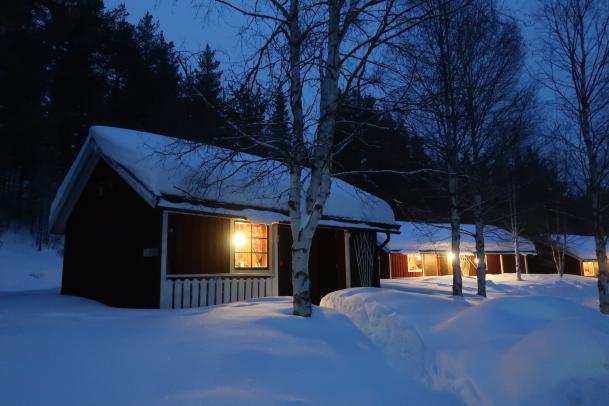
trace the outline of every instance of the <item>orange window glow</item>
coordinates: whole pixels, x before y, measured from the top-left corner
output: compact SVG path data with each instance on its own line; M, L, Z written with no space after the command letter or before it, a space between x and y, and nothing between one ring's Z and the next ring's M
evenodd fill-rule
M234 269L268 269L268 249L269 245L268 240L268 226L263 224L255 224L239 222L234 222L233 244L234 248Z

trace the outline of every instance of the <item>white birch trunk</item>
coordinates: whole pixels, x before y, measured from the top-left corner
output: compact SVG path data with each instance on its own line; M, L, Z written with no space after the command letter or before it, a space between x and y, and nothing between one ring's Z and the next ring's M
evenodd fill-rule
M599 298L599 309L601 313L609 314L609 273L607 261L606 244L606 239L601 227L601 216L599 208L599 194L597 190L594 190L592 194L593 216L595 221L594 234L596 254L599 271L597 283Z
M476 254L477 262L476 266L477 286L477 295L484 297L487 297L486 288L486 273L485 252L484 229L484 223L482 217L482 196L477 192L474 197L475 210L475 234Z
M460 214L458 204L458 178L452 165L449 169L449 191L451 206L450 210L451 234L451 251L453 255L452 265L453 275L453 281L452 294L455 296L462 296L462 277L460 263Z
M520 258L519 243L518 234L514 232L513 238L513 242L515 258L515 269L517 277L517 280L522 281L521 271L520 264Z
M516 192L515 185L512 185L510 193L509 208L510 221L511 235L515 258L515 268L516 276L518 281L522 281L521 271L520 267L519 248L519 231L518 216L516 202Z
M301 34L299 24L299 0L292 0L290 4L289 24L290 32L290 99L294 120L293 126L295 146L295 160L290 169L290 187L288 207L293 241L292 252L293 314L306 317L311 317L310 281L308 263L312 240L331 189L331 165L332 151L338 95L339 61L340 38L339 31L341 2L329 2L328 7L327 57L320 91L320 114L315 145L313 149L308 187L304 190L302 164L305 160L304 148L304 124L302 104L301 51ZM302 199L304 195L304 206Z

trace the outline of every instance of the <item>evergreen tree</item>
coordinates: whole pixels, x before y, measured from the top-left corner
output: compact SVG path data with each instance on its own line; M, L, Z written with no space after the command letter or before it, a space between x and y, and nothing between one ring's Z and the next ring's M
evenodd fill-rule
M374 174L365 171L384 170L407 171L430 167L430 160L419 138L409 133L397 119L377 106L377 102L373 97L356 94L348 94L337 112L336 142L340 147L334 158L333 167L335 173L358 171L363 172L345 176L346 180L387 200L393 207L398 217L413 220L431 216L440 211L441 199L438 199L428 176L410 177L388 174ZM430 195L434 195L435 199L426 199Z
M271 140L276 140L276 142L280 142L280 140L287 140L287 136L289 133L289 122L286 98L281 88L278 88L275 92L272 104L272 110L268 126L268 130Z
M104 124L170 133L180 119L178 100L179 77L173 44L165 40L156 22L147 14L136 28L126 21L127 13L123 5L107 12L101 0L86 0L75 2L55 0L33 0L18 2L4 2L0 4L0 56L0 114L0 228L12 221L20 225L28 224L39 237L40 243L47 234L46 224L50 202L60 181L85 138L91 125Z
M266 123L265 117L268 109L268 102L259 89L252 89L246 84L242 84L236 87L230 87L230 97L227 103L228 116L232 122L236 124L242 131L253 136L260 136L264 134ZM245 145L245 140L241 140L235 145L231 142L228 146L246 148L251 152L261 154L265 153L259 148L255 148L251 145Z
M226 108L223 95L222 78L223 73L220 69L220 62L215 59L215 52L207 44L204 50L197 58L197 63L184 82L184 91L183 110L185 115L180 131L184 137L204 142L215 143L222 135L225 123L223 117Z
M204 51L198 57L197 62L197 66L194 77L194 86L197 90L198 94L201 94L207 101L209 103L215 106L221 106L222 102L222 89L221 78L223 73L220 69L220 62L215 59L215 51L207 44Z
M177 122L177 101L179 93L179 77L177 60L173 43L166 41L163 34L160 30L158 21L154 21L153 16L148 13L137 24L133 33L133 39L138 52L129 62L127 79L120 105L121 116L119 121L125 126L148 131L164 133L171 133Z

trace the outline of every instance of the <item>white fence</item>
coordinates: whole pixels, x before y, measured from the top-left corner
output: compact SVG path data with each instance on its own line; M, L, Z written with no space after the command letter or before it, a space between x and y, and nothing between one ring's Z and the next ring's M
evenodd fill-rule
M249 276L245 275L233 276L199 275L167 275L162 288L163 293L162 308L182 308L201 307L233 302L274 295L273 290L273 278L264 276Z

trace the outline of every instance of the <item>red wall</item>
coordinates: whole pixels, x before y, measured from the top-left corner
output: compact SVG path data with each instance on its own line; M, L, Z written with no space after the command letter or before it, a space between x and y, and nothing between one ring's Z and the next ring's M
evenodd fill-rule
M393 278L412 277L423 276L423 272L409 272L408 269L407 255L398 253L390 253L391 269L391 277Z

